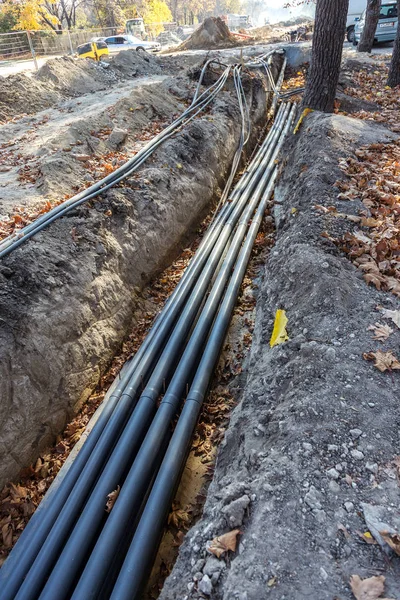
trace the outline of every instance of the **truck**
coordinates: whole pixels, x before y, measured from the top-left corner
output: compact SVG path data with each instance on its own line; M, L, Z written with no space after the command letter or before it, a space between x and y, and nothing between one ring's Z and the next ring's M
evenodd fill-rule
M347 40L353 44L355 37L355 26L357 21L361 16L367 5L367 0L350 0L349 5L348 16L347 14L346 30Z
M251 17L248 15L228 14L221 17L225 22L231 31L237 31L241 29L248 29L252 27Z

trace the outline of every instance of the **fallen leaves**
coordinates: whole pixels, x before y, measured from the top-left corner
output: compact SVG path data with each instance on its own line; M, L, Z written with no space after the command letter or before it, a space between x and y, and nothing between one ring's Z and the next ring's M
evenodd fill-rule
M400 363L396 357L391 351L383 352L378 350L377 352L364 353L363 356L365 360L375 360L374 366L382 372L396 370L400 369Z
M352 592L356 599L357 600L376 600L381 597L384 591L385 577L383 576L377 576L362 580L358 575L352 575L350 579L350 584ZM382 599L380 600L390 600L388 599Z
M110 513L119 495L120 491L120 487L118 484L117 488L107 495L106 512Z
M240 532L239 528L231 531L220 536L215 537L209 544L207 547L208 552L213 554L219 558L225 553L229 551L235 552L237 544L237 537Z
M400 535L396 533L392 533L387 531L381 531L379 532L383 539L395 553L399 556L400 556Z
M400 310L395 310L381 309L382 315L384 318L391 319L394 324L399 328L400 328Z
M379 341L383 341L387 340L389 336L393 333L393 329L387 325L383 325L377 322L375 325L370 325L367 329L374 332L374 334L373 339Z

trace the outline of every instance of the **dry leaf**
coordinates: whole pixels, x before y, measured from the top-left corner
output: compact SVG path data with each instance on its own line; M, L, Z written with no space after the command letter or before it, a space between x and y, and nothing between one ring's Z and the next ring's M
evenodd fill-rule
M393 329L387 325L383 325L377 322L376 321L375 325L371 325L367 328L375 333L374 334L373 338L374 340L383 341L387 339L393 333Z
M389 370L390 371L394 369L400 369L400 363L396 357L391 351L383 352L378 350L377 352L364 353L363 356L365 360L375 360L374 366L382 372Z
M352 575L350 579L350 583L351 589L353 594L357 600L377 600L381 596L384 591L385 576L372 577L367 579L362 580L358 575Z
M106 508L105 510L109 513L110 513L114 505L116 500L118 497L120 491L120 487L118 484L117 489L108 494L107 499Z
M235 552L237 543L237 536L240 532L239 528L231 531L220 536L216 537L212 540L207 548L208 551L218 557L219 559L224 552L230 551Z
M382 313L383 317L387 318L392 320L399 329L400 327L400 310L394 310L382 309Z
M380 534L384 540L397 555L400 556L400 535L397 533L391 533L387 531L379 531Z

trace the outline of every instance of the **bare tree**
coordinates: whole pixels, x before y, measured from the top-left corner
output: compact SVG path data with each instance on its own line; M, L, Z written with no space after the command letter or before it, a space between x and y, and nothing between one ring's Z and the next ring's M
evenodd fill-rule
M315 30L313 40L310 71L307 80L306 88L303 100L303 107L329 112L333 111L337 85L339 77L344 37L349 0L317 0L315 23Z
M387 84L392 88L400 85L400 26L398 23L396 39L394 45L392 57ZM397 0L397 12L398 18L400 15L400 0Z
M370 53L374 42L376 30L380 14L381 4L381 0L368 0L366 11L364 28L363 28L360 40L357 48L358 52L365 52Z

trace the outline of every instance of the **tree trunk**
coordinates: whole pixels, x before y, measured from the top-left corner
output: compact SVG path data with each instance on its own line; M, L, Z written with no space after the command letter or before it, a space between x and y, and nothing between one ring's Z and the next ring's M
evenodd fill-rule
M307 81L303 102L303 108L309 108L326 112L332 112L334 108L334 103L339 76L345 31L349 0L317 0L315 23L311 60L311 65Z
M374 41L380 13L381 5L381 0L368 0L365 19L365 23L357 49L358 52L365 52L369 53L371 52Z
M393 53L391 62L387 84L392 88L400 85L400 25L398 24L396 40L395 39ZM400 17L400 0L397 0L397 13Z

